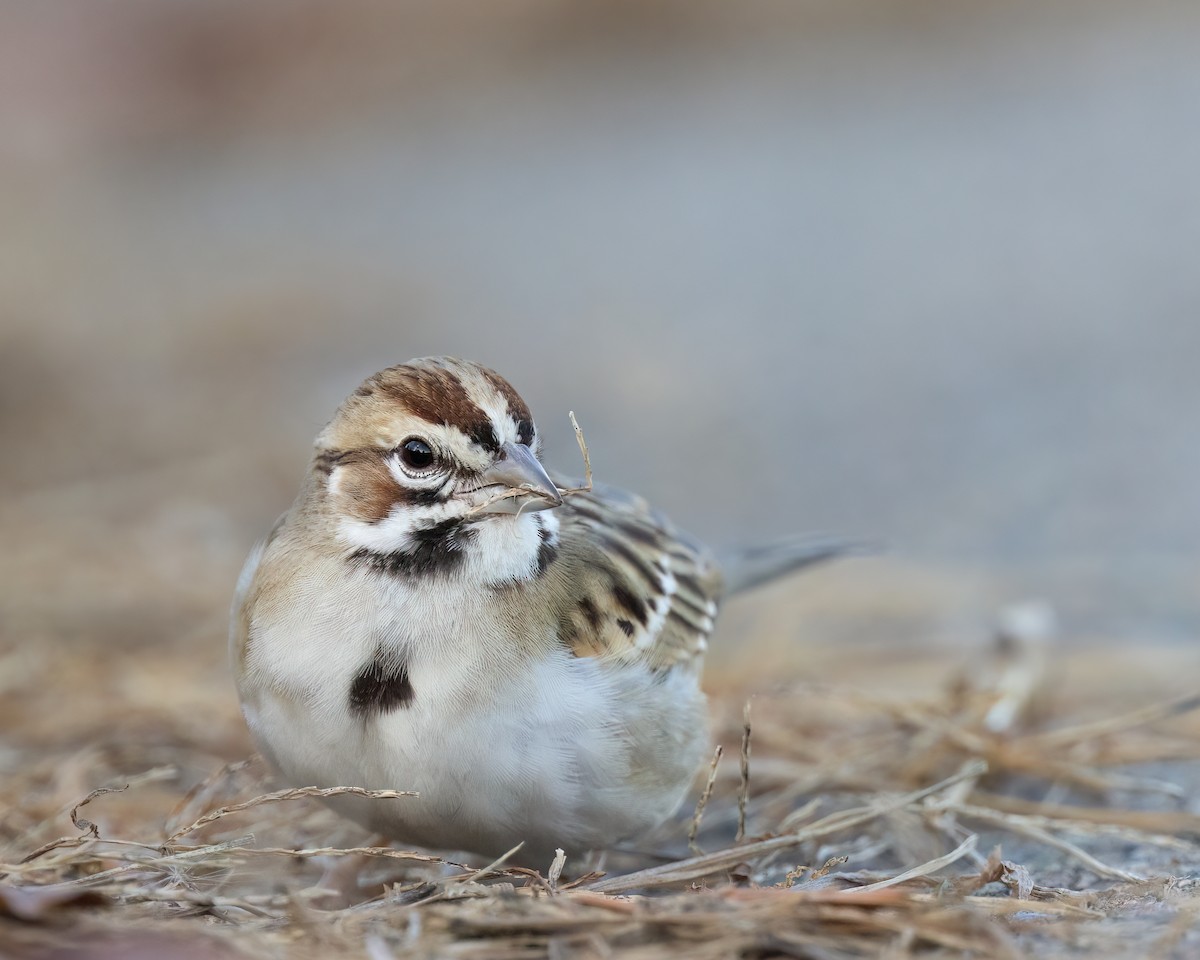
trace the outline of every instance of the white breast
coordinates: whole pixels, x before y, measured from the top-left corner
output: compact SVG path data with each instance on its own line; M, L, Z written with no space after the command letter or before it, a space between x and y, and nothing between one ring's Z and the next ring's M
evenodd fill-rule
M417 790L420 799L378 800L348 797L333 801L341 812L396 839L422 846L500 854L524 840L526 857L541 866L557 846L578 853L631 838L666 818L682 799L706 748L704 700L693 675L682 670L656 675L641 666L608 664L572 656L560 647L534 661L513 662L511 647L495 637L494 596L484 589L469 603L457 587L453 606L426 586L417 591L363 576L338 594L338 602L293 603L269 616L255 616L254 638L242 682L245 717L264 751L292 784ZM403 648L414 694L410 705L376 716L354 716L348 708L349 687L382 638Z

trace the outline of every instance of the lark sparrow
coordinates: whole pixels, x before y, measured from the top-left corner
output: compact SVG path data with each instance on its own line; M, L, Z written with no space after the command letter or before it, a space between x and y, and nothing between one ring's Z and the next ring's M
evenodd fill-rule
M317 437L315 455L296 502L249 558L238 582L230 640L244 716L265 757L293 784L416 790L420 797L383 800L344 795L330 801L336 809L376 831L421 846L497 855L523 842L523 859L546 864L557 846L577 853L613 846L658 825L678 807L708 752L706 702L698 678L721 596L841 552L841 543L798 540L736 555L725 565L635 497L602 488L566 495L541 465L534 418L514 388L495 372L474 363L439 357L391 367L365 380Z

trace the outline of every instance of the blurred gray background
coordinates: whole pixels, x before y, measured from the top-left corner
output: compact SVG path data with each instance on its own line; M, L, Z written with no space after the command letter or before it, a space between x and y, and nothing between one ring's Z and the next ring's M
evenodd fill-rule
M1054 603L1070 638L1128 644L1193 640L1200 625L1200 377L1200 6L1192 2L686 2L344 3L113 3L0 6L0 303L0 626L9 645L30 637L102 650L171 641L217 651L231 585L244 553L293 497L315 432L362 376L409 357L444 352L478 359L506 374L534 408L554 465L578 469L566 411L578 412L599 478L640 491L698 536L722 545L813 529L886 540L887 557L845 564L774 596L823 639L911 642L972 637L1004 603L1036 595Z

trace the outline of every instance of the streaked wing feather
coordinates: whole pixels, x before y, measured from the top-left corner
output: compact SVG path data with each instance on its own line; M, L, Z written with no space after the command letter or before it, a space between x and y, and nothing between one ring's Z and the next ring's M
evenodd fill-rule
M578 655L642 662L657 670L686 664L698 670L712 627L721 590L721 576L714 557L702 546L679 532L640 498L599 485L591 493L571 495L559 511L562 558L570 572L571 598L560 615L560 639Z

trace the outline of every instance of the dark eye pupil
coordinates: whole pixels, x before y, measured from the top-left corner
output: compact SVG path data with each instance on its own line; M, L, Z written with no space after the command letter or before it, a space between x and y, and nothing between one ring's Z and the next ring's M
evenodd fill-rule
M423 469L429 467L434 462L434 454L429 445L422 440L413 438L407 441L402 445L401 457L406 465L415 469Z

